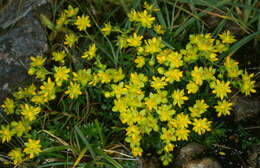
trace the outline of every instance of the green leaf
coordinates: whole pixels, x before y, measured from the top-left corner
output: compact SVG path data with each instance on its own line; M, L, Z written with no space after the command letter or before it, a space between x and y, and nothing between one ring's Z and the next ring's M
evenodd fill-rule
M121 165L112 158L102 151L98 149L97 148L97 153L109 162L117 168L123 168Z
M94 160L96 160L96 155L93 149L88 141L82 132L78 127L79 126L75 126L75 129L78 134L86 146L88 150L89 150L91 155Z

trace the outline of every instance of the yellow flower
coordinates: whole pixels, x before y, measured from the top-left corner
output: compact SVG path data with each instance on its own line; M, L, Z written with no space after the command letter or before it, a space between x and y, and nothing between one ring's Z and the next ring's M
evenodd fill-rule
M140 20L139 19L138 13L133 9L130 11L131 12L126 15L129 17L129 21L131 22L136 21Z
M42 56L38 56L34 57L30 57L31 61L32 61L30 65L33 67L37 67L42 66L45 62L47 58L43 58Z
M70 69L65 67L66 66L58 67L55 66L54 69L55 72L54 76L57 86L61 86L64 80L65 81L69 79L69 74L68 74L70 71Z
M207 68L208 67L204 68L203 73L203 79L209 81L214 80L212 81L216 80L216 77L214 75L216 71L216 69L213 69L212 65L211 67Z
M149 97L146 97L145 100L144 104L145 104L149 111L150 110L155 109L156 110L157 109L157 105L159 104L161 100L157 98L159 97L155 94L151 93L150 93Z
M214 81L213 84L211 86L213 90L212 93L216 94L216 96L221 98L222 101L224 97L227 97L227 93L230 93L231 91L229 86L230 82L229 81L225 83L225 81L221 81L221 83L218 79L215 83Z
M196 100L196 102L193 107L189 107L190 113L191 111L191 117L200 117L201 115L202 114L206 111L209 106L205 103L204 99L200 100Z
M96 56L96 53L97 49L95 43L91 45L90 45L88 50L84 52L84 53L82 57L83 58L85 58L90 61L92 59Z
M148 41L145 41L145 52L148 53L153 54L159 52L161 52L161 50L164 46L164 44L162 42L162 38L160 37L156 38L156 37L151 38L153 39L148 39Z
M193 80L196 84L201 86L203 84L204 74L203 67L199 67L199 68L196 66L195 65L193 72L192 70L191 75Z
M66 54L64 50L63 51L59 52L61 51L56 52L52 52L52 57L53 55L52 60L53 60L57 62L62 62L60 63L64 64L64 59L66 56Z
M225 69L226 69L228 73L228 77L233 78L237 77L242 73L239 69L238 64L238 62L230 58L230 56L228 56L225 61L224 63Z
M125 78L125 74L123 72L121 66L117 71L115 68L111 74L113 81L116 83L124 79Z
M187 91L188 89L188 94L193 93L194 94L195 92L196 94L199 89L199 86L194 82L193 81L189 81L189 82L186 86Z
M42 86L40 86L41 91L40 89L39 94L43 96L44 98L44 102L49 102L47 101L55 99L56 95L55 94L55 83L50 80L52 79L48 78L47 82L45 81Z
M162 25L154 25L154 31L158 34L164 34L165 32L166 31L162 29L161 26Z
M41 147L40 140L35 140L29 139L28 142L25 143L25 147L24 151L25 153L30 155L30 158L32 158L36 155L38 155L41 151L42 153Z
M21 137L22 135L26 130L25 123L22 121L17 122L13 121L11 124L12 128L13 127L12 131L18 136L16 137Z
M172 94L172 97L174 100L173 104L176 105L177 103L180 108L182 106L180 105L184 104L184 101L188 100L188 97L186 96L184 96L184 89L180 90L178 89L173 91L175 92Z
M65 35L65 39L64 44L69 46L71 48L74 44L74 43L78 41L78 40L77 36L72 33L68 35L68 34Z
M178 128L180 129L176 129L175 134L177 136L177 140L179 141L182 140L186 140L187 142L188 138L189 135L190 131L190 130L183 128Z
M211 130L210 126L212 122L211 121L207 121L207 119L205 118L201 119L202 118L198 119L194 119L193 124L193 130L200 135L206 133L204 132L209 131Z
M69 5L67 10L64 10L67 15L67 17L72 17L76 15L77 15L77 14L79 10L79 8L74 8L70 5Z
M174 135L174 131L172 129L168 129L164 127L162 129L162 134L160 135L160 139L168 142L172 141L176 141L176 136Z
M161 121L165 121L170 120L175 113L175 110L169 105L164 104L164 105L159 106L158 108L159 109L155 111L159 114L159 117Z
M112 31L112 27L109 21L106 25L105 23L105 26L101 29L104 34L105 37L109 35L110 35L111 31Z
M183 66L183 62L181 54L180 54L177 52L170 52L170 54L168 56L168 60L171 68L180 68L178 67Z
M12 150L8 153L8 157L9 156L12 161L13 159L14 165L16 165L23 162L23 159L24 155L21 151L21 148L16 148Z
M83 14L80 18L80 16L77 16L77 19L75 23L74 24L78 26L76 27L80 30L78 31L85 31L87 27L91 27L90 20L89 21L89 16L84 16Z
M166 73L165 71L165 76L167 77L165 81L170 82L168 83L173 83L175 81L180 81L181 77L183 77L183 71L181 71L178 69L173 69L169 68L169 69Z
M13 114L14 113L15 105L13 100L9 98L6 98L3 105L0 106L4 109L4 112L8 115Z
M133 61L137 64L136 67L138 68L142 68L144 66L145 62L145 58L141 56L139 56Z
M156 55L156 60L157 58L158 63L162 64L165 63L165 62L167 59L170 52L170 50L168 49L166 49Z
M29 119L27 120L32 121L36 119L36 115L40 113L41 112L41 108L39 107L35 107L27 104L23 105L24 104L20 105L21 110L21 114L25 116L25 119Z
M151 88L152 86L155 90L159 90L164 88L167 84L167 82L165 82L165 77L160 78L158 77L153 76L152 79L153 77L153 81L151 83Z
M237 40L233 38L235 37L231 35L229 29L228 31L221 34L219 36L221 39L223 43L231 44L235 42Z
M70 98L72 99L76 98L83 93L81 91L80 85L72 82L70 82L70 86L69 86L67 91L65 91L65 94L69 94Z
M11 138L14 134L14 132L10 130L9 125L6 126L2 125L1 124L0 136L2 140L2 143L6 142L4 141L8 142L12 139Z
M142 25L144 28L148 27L146 28L151 28L152 24L155 19L155 17L152 17L150 14L149 15L145 9L143 12L138 13L139 18L138 19L138 20Z
M132 37L127 38L128 45L133 47L137 47L141 46L142 42L142 40L143 36L138 36L135 32Z
M91 69L85 70L87 69L81 69L76 73L77 72L73 72L73 77L74 75L73 81L76 81L82 85L83 87L86 86L86 85L93 77L91 73Z
M153 4L150 4L145 1L144 4L144 8L149 11L151 11L153 7Z
M186 115L183 113L178 114L177 117L176 115L174 119L169 122L170 126L172 126L176 128L187 128L191 122L189 116L190 115Z
M221 101L218 101L218 105L214 106L214 107L218 113L218 117L220 117L222 115L230 115L230 111L231 109L232 103L229 102L225 100Z
M246 96L251 94L250 93L250 92L254 93L257 91L253 88L255 87L254 83L255 85L255 81L251 81L251 77L252 79L254 75L253 73L249 75L248 74L246 70L244 74L242 74L242 83L241 92L245 94Z
M65 24L67 17L65 12L62 12L56 22L57 26L57 29L59 29Z

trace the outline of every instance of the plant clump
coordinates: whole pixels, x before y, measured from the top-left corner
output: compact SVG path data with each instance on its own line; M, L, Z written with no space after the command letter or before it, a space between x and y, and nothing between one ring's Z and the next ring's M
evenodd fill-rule
M246 70L240 70L237 62L229 56L223 58L223 55L236 40L228 31L224 32L217 37L213 37L210 33L190 35L188 44L180 50L175 49L171 44L167 43L167 29L161 26L154 15L158 10L152 5L145 2L144 11L131 10L128 16L128 27L113 26L109 22L99 29L111 51L107 52L87 30L95 25L88 15L71 6L62 12L56 22L56 31L65 32L63 49L54 51L51 56L51 67L45 63L47 58L42 56L32 57L32 62L27 74L34 76L38 82L26 88L20 88L13 94L14 98L7 98L2 106L7 117L12 116L13 120L1 125L0 134L3 143L10 143L13 139L21 138L25 141L18 147L11 149L8 155L15 166L40 154L46 146L41 145L39 133L32 135L33 130L39 131L34 125L38 123L37 118L42 115L44 111L52 109L51 104L62 99L68 99L71 103L85 98L85 93L91 88L99 89L104 94L104 98L113 103L113 107L109 110L118 113L120 120L124 126L125 134L125 141L129 143L133 156L141 156L145 152L142 146L147 138L154 138L153 144L156 148L164 165L168 165L172 160L172 153L177 143L190 140L192 135L197 134L201 136L209 133L214 127L214 123L225 116L230 115L232 103L229 98L233 90L239 90L246 95L257 92L254 88L253 74L248 74ZM80 57L80 66L73 66L75 49ZM82 50L79 46L81 40L86 40L88 44L86 49ZM117 40L109 40L115 37Z

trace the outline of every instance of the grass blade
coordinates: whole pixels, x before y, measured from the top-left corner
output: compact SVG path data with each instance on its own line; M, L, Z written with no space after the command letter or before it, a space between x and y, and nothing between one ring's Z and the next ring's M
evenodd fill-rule
M109 162L117 168L123 168L121 165L112 158L102 151L101 150L97 150L97 153Z
M78 127L79 126L75 126L75 129L78 134L86 146L88 150L89 149L91 155L94 160L96 160L96 155L93 149L88 141L82 132Z
M102 147L104 147L105 143L104 140L104 136L103 136L101 128L97 119L96 118L95 123L96 127L98 131L98 133L100 137Z
M78 165L80 161L84 156L84 155L87 151L87 150L86 146L81 152L74 164L73 167L74 168Z
M158 9L160 10L156 12L157 17L162 27L165 29L167 26L163 16L160 8L158 4L157 0L154 0L153 3L156 9Z

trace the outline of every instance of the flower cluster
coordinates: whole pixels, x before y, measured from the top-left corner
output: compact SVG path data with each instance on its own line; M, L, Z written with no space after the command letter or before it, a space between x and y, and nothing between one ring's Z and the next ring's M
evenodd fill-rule
M65 34L64 40L65 48L52 52L52 66L45 66L47 58L41 56L31 57L32 62L27 74L34 75L39 81L39 87L33 84L26 88L20 88L13 95L15 99L7 98L1 107L7 115L16 115L16 119L20 120L1 125L0 134L3 143L9 142L14 138L26 138L23 147L13 148L8 155L15 165L40 154L42 146L40 140L34 140L22 135L30 133L33 124L38 116L46 109L50 109L49 105L51 101L60 101L66 98L70 102L76 101L83 97L90 87L94 87L104 92L104 97L114 103L111 111L118 112L121 122L125 124L126 136L125 141L129 143L134 156L141 156L143 152L142 144L144 139L151 134L157 135L161 148L159 152L164 165L168 165L172 158L172 152L179 141L189 141L191 133L202 135L214 129L212 125L214 118L230 115L232 103L228 100L233 88L239 89L246 95L257 92L254 88L255 81L252 81L253 75L239 69L238 63L230 57L222 58L218 56L228 50L231 44L236 41L229 31L220 34L218 38L213 38L210 33L190 35L188 44L181 50L174 50L172 46L164 41L164 33L168 31L164 30L153 15L154 7L146 2L143 11L132 10L128 15L132 28L125 28L113 27L109 21L100 29L105 38L109 38L112 32L117 33L116 44L121 62L112 65L105 59L104 52L98 50L99 46L88 33L88 28L92 28L90 17L84 14L78 16L79 8L74 8L70 5L67 9L62 12L56 23L56 29L72 28L77 31ZM87 43L87 50L78 53L83 64L81 66L67 65L74 59L69 50L74 50L81 38L89 38L92 42ZM125 68L125 59L130 68ZM144 35L152 32L149 37ZM208 114L213 114L210 118Z

